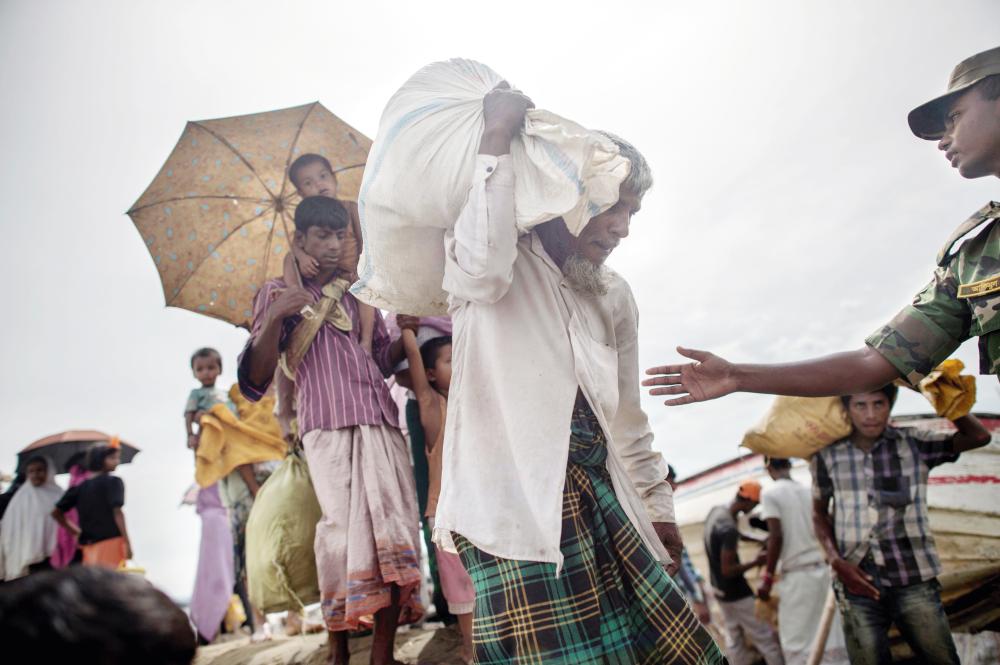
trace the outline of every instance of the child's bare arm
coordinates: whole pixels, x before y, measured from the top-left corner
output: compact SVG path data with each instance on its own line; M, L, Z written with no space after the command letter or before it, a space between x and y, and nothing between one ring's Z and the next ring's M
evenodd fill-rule
M298 270L303 277L312 278L318 274L319 266L315 258L307 254L301 249L293 243L291 254L286 255L285 264L283 272L288 274L288 263L292 261L296 262ZM286 278L286 283L292 284Z
M245 464L237 467L237 470L250 491L252 496L255 498L260 488L260 486L257 481L252 464Z
M79 537L81 531L80 527L68 520L64 512L58 508L56 508L51 512L52 517L56 520L58 524L71 533L76 537Z
M113 516L115 523L119 530L125 542L126 549L125 558L128 559L133 559L133 554L130 541L126 527L124 513L120 507L113 508Z
M403 329L401 338L409 367L413 390L417 397L419 408L421 423L425 431L425 439L430 442L435 441L442 425L439 411L436 404L437 396L436 392L428 379L414 332L409 329Z
M193 425L195 421L196 412L190 411L185 414L185 425L187 437L187 447L192 450L197 448L198 438L197 434L193 431Z

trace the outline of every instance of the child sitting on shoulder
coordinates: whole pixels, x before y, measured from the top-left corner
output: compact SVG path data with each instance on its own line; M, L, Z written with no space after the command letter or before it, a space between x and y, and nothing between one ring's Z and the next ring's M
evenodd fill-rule
M288 175L289 179L303 199L312 196L323 196L336 199L338 183L330 162L323 156L313 153L308 153L300 156L290 165ZM354 282L358 279L357 269L362 247L362 236L357 204L351 201L338 200L348 211L350 219L343 242L340 266L346 276ZM362 347L371 355L374 325L374 308L367 304L359 301L359 322ZM315 259L293 244L292 251L302 276L312 279L318 274L319 266Z

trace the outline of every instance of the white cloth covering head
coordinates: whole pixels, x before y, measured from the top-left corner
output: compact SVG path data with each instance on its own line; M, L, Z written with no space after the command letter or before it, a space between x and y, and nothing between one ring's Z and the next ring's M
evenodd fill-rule
M65 491L55 482L56 468L50 459L43 458L47 468L47 478L43 484L36 487L28 480L16 491L0 523L0 549L2 553L4 580L11 580L28 574L28 566L47 560L55 549L58 525L50 514Z

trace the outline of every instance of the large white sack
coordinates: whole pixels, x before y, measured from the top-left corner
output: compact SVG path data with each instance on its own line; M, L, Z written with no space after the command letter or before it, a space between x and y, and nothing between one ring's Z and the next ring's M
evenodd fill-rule
M455 59L428 65L411 77L386 105L364 174L358 202L364 247L359 268L359 280L351 289L358 298L380 308L418 316L446 313L446 295L442 289L445 230L453 225L467 198L484 123L483 98L504 78L483 64L469 60ZM547 111L532 108L527 114L524 131L512 144L511 155L516 178L515 191L516 222L521 233L552 218L563 217L571 233L578 234L590 219L617 202L619 185L627 177L630 165L610 139Z

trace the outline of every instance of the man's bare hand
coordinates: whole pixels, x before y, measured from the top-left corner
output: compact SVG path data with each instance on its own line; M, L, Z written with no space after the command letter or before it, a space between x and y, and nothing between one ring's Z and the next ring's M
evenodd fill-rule
M269 312L270 316L278 320L281 320L299 313L306 305L312 304L313 298L311 294L303 288L295 286L289 286L281 292L272 304Z
M656 386L649 391L652 396L669 395L682 395L664 402L667 406L675 406L722 397L738 389L733 364L709 352L677 347L678 353L697 362L691 363L660 366L647 369L646 374L654 377L643 381L642 385L648 387Z
M832 564L833 570L847 591L852 594L878 600L881 592L873 585L874 579L857 566L843 559L835 559Z
M529 98L519 91L513 90L505 80L498 85L483 99L484 119L484 128L479 153L484 154L501 155L509 153L510 143L517 134L523 129L526 111L535 106Z
M670 564L666 567L668 573L672 578L677 573L680 567L683 547L683 542L678 528L676 523L654 522L653 527L659 539L669 554L672 560Z

